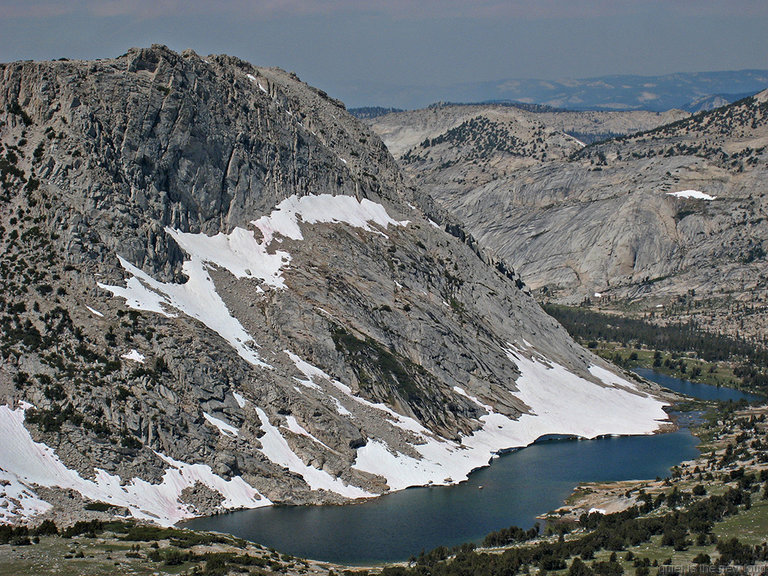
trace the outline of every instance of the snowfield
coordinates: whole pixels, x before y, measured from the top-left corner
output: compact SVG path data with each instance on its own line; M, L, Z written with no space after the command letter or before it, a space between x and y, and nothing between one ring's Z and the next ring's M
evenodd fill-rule
M256 366L270 368L258 355L256 344L237 319L232 316L218 293L209 272L210 265L227 270L237 278L254 278L261 282L262 286L274 289L285 289L282 270L290 261L290 253L280 250L270 253L268 249L274 240L280 241L280 237L303 241L299 220L307 224L330 223L344 223L371 232L384 233L370 227L405 226L409 221L399 222L389 217L383 206L366 199L359 201L355 197L324 195L293 196L282 201L269 216L264 216L251 223L260 231L262 238L258 240L253 231L236 227L230 234L220 233L214 236L186 233L166 227L167 232L190 257L182 264L182 271L189 278L185 284L165 283L156 280L120 256L120 264L130 275L124 287L96 283L99 287L108 290L115 296L124 298L129 307L173 317L176 311L196 319L218 334L231 345L244 360Z
M682 190L684 191L672 192L668 192L667 195L681 198L694 199L704 200L709 201L714 200L717 198L697 190Z
M6 405L0 407L0 437L4 438L0 446L0 479L5 486L0 486L0 519L6 521L27 518L51 508L34 493L34 485L72 489L89 499L127 508L133 517L149 520L165 526L171 526L182 520L195 516L194 510L179 501L182 490L199 482L224 495L223 509L262 507L272 504L238 476L228 481L213 473L209 465L189 464L158 454L168 465L160 484L152 484L136 477L124 484L119 477L95 468L95 480L85 479L62 463L51 448L33 440L24 425L24 413L30 406L26 404L14 409Z
M520 392L515 395L530 408L531 413L522 415L516 421L496 411L461 389L455 390L489 412L480 418L484 425L482 429L462 439L460 444L422 434L425 443L413 446L423 457L418 459L395 452L381 442L373 440L359 450L355 468L384 476L391 489L396 490L416 485L431 484L448 484L465 480L471 471L487 465L494 455L501 450L527 446L542 436L550 434L572 435L589 439L611 434L650 434L657 431L661 423L668 420L663 402L639 391L634 384L598 366L591 366L590 371L603 385L596 384L574 374L557 364L536 356L535 352L510 345L506 354L522 373L514 384Z

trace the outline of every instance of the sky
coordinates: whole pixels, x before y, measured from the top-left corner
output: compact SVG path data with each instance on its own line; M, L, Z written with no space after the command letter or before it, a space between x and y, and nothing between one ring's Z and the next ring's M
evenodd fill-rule
M619 74L657 75L670 73L768 68L768 3L764 0L479 0L471 1L449 0L252 0L0 0L0 61L67 58L76 59L110 58L123 54L131 47L160 43L180 51L189 47L199 54L227 53L261 66L277 66L293 72L351 106L374 105L407 107L422 106L442 98L441 94L452 85L518 78L564 79Z

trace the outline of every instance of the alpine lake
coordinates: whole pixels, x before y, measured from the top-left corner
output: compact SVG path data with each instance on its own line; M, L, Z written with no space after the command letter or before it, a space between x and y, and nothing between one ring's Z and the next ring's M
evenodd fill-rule
M579 483L668 477L671 467L698 456L697 440L685 426L685 419L679 419L680 428L674 432L644 436L603 437L592 440L553 436L542 437L530 446L505 453L494 459L491 465L473 472L467 481L453 486L411 488L378 498L347 506L275 506L195 519L185 523L183 527L228 533L275 549L284 554L354 566L401 561L439 546L451 547L466 542L478 543L490 532L514 525L527 529L537 523L537 516L559 507ZM644 369L637 369L638 374L674 391L702 400L756 401L759 397L733 389L689 382Z

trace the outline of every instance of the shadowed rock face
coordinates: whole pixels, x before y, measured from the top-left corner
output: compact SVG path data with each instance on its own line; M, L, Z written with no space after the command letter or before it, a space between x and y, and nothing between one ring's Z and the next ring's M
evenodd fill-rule
M764 270L768 239L766 179L768 152L768 116L765 91L752 98L690 117L682 113L532 113L508 107L450 107L382 116L371 122L420 189L430 194L437 206L461 222L483 250L511 264L538 297L574 305L597 294L647 314L664 309L663 321L689 319L691 294L695 294L694 312L703 327L760 338L766 337L766 302L768 291ZM585 147L567 134L576 134L583 139L619 137ZM701 191L715 200L671 195L688 190ZM488 133L504 133L508 137L488 143ZM755 320L745 327L745 313Z
M104 483L94 467L128 480L137 477L158 483L170 469L179 476L178 499L194 508L163 513L164 522L222 506L259 505L230 495L219 482L245 480L266 502L333 502L416 483L454 481L488 460L491 450L527 443L541 432L568 432L589 435L614 431L594 424L605 390L622 398L613 414L637 414L637 405L654 409L621 432L647 432L656 428L658 402L634 390L613 389L608 373L593 371L602 362L574 344L525 291L521 281L504 261L489 255L454 221L441 230L426 219L382 142L339 103L281 70L256 68L235 58L175 52L157 46L132 50L117 59L92 62L28 62L0 65L0 136L2 140L2 357L0 387L3 403L28 402L26 429L85 480ZM553 416L517 431L515 418L547 411L534 403L539 385L550 390L572 382L593 392L562 431ZM412 476L390 476L376 468L374 455L416 468ZM528 376L527 402L517 386L524 364L549 376ZM115 487L122 499L114 501L135 513L144 509ZM66 485L82 492L101 493L77 482ZM24 442L24 430L5 423ZM193 472L179 462L203 464Z

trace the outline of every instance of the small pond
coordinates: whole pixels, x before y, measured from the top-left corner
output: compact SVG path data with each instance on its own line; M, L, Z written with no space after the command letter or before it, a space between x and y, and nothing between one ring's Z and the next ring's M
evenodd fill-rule
M738 401L743 399L749 402L754 402L762 400L760 396L732 388L698 383L680 379L653 371L655 370L644 368L638 368L633 371L642 377L657 383L675 392L689 396L700 400L713 401Z

